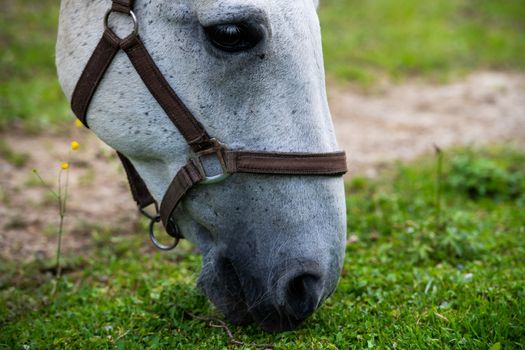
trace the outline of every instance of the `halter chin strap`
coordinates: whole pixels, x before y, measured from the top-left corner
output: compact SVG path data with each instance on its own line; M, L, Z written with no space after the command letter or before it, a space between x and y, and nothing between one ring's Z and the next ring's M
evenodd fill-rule
M321 176L341 176L347 172L345 152L321 153L289 153L230 150L208 134L202 125L186 107L166 80L155 63L138 35L138 23L133 10L133 0L113 0L111 9L107 12L104 21L106 29L80 77L72 96L71 107L76 116L87 127L87 113L92 98L116 54L121 50L125 52L146 86L185 139L192 151L187 163L178 171L165 194L158 212L158 204L150 193L145 183L128 158L118 153L126 172L133 196L139 207L140 211L144 213L144 209L154 203L158 213L154 216L149 216L152 220L150 234L155 245L162 249L173 249L181 236L173 217L173 213L188 191L198 184L211 184L220 182L232 174L241 173L306 176L310 175ZM128 14L134 20L134 32L121 40L108 26L108 20L112 12ZM156 241L153 232L153 223L162 221L168 234L175 238L176 242L171 246L163 246ZM221 168L220 173L209 175L203 163L204 159L216 163L214 168Z

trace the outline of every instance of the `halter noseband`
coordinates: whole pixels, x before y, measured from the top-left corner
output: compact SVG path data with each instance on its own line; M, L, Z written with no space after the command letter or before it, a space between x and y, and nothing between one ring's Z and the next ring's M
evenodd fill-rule
M105 31L82 73L72 95L71 107L76 116L87 127L87 112L93 96L115 56L121 49L126 53L134 67L149 90L190 146L192 153L187 162L176 174L162 200L160 207L150 193L145 183L128 158L117 152L125 169L133 196L141 212L151 219L150 232L151 241L160 249L165 250L173 249L182 237L175 222L172 214L187 192L198 184L214 184L222 181L232 174L239 173L308 176L341 176L347 172L345 152L321 153L289 153L230 150L214 138L210 137L202 125L186 107L168 83L148 52L138 34L139 30L137 18L132 11L134 0L113 0L111 9L105 14L104 21ZM114 11L126 14L132 17L134 28L133 33L121 40L108 26L109 17ZM176 241L167 247L156 240L153 230L154 224L162 221L167 232ZM204 157L213 159L221 169L220 174L209 175L202 162ZM156 210L156 215L149 215L144 209L154 203Z

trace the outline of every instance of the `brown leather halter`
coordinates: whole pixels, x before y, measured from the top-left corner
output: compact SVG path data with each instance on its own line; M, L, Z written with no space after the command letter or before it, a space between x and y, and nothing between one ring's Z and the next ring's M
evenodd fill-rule
M162 200L159 211L158 204L148 190L146 185L130 161L123 155L118 153L125 169L133 196L138 205L140 211L151 219L150 236L154 244L159 248L165 250L173 249L182 237L175 222L172 214L187 192L197 184L211 184L221 182L231 174L240 173L306 176L340 176L347 172L345 152L323 153L284 153L231 150L209 135L203 126L186 107L168 83L148 52L138 34L138 23L133 10L134 0L113 0L111 9L107 12L104 20L105 30L101 39L94 51L78 81L72 96L71 107L76 116L87 128L87 113L91 100L107 69L120 49L126 53L134 67L149 90L190 146L192 153L186 165L181 168L175 176ZM131 16L134 24L133 33L121 40L108 25L109 15L114 12L119 12ZM153 232L154 223L162 221L168 234L176 239L173 245L166 246L157 241ZM222 173L214 175L208 175L202 162L204 157L212 157L220 166ZM144 208L154 204L157 211L155 216L148 215Z

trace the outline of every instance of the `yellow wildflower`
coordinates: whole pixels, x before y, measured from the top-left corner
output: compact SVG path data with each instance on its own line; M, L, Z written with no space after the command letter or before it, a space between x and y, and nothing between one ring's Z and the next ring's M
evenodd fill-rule
M72 141L71 144L71 149L74 151L78 150L80 146L80 144L76 141Z
M75 120L75 125L80 128L81 127L82 127L85 125L78 119Z
M67 162L63 162L61 165L62 170L67 170L69 167L69 163Z

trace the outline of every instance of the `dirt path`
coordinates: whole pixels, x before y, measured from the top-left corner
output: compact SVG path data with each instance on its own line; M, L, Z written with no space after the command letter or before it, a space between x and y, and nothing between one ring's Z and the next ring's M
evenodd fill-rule
M366 95L345 90L333 90L330 96L330 103L340 145L349 152L350 167L354 173L375 176L383 163L390 163L394 160L410 160L424 153L430 152L435 144L443 148L459 144L511 143L525 148L525 75L513 75L491 72L474 74L462 81L440 86L413 83L396 86L387 86L378 93Z
M478 73L462 81L447 85L436 86L413 83L395 86L388 86L373 94L365 94L349 90L331 89L330 102L340 145L348 151L351 172L374 177L382 165L397 160L409 160L432 150L433 143L445 148L454 144L512 143L525 148L525 76L494 73ZM29 135L19 131L6 132L0 136L14 152L29 155L29 160L19 169L6 159L0 159L0 258L27 259L52 256L56 243L57 210L55 201L36 180L31 170L35 168L51 183L55 182L60 162L66 159L71 139L78 140L83 147L73 154L70 183L70 196L64 248L66 252L85 252L99 231L109 230L117 235L138 231L136 227L138 215L128 190L122 170L112 151L102 144L87 131L73 127L69 130L53 134ZM146 232L140 232L146 242Z

